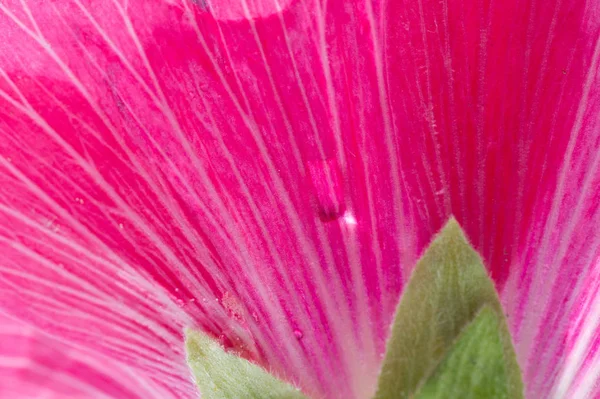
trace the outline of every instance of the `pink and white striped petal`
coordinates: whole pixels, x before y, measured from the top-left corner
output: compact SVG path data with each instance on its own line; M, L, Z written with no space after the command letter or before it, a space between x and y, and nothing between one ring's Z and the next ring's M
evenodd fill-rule
M169 397L170 392L154 382L146 375L109 358L97 356L87 351L78 349L43 334L39 330L3 314L0 317L0 396L8 398L31 399L68 399L103 398L107 399L128 398L160 398Z
M173 387L172 397L188 397L193 391L183 359L182 327L195 325L308 391L327 397L365 398L373 391L388 329L404 281L424 247L450 214L454 214L486 261L502 295L531 397L595 391L594 371L584 359L594 344L595 261L598 256L598 184L600 8L594 0L549 2L445 0L397 1L286 0L240 1L47 1L7 0L0 7L0 89L0 252L0 298L3 309L68 341L119 361L165 387Z

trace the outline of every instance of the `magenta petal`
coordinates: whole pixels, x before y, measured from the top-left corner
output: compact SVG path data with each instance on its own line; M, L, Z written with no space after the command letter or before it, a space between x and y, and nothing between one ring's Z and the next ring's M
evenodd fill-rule
M42 334L34 328L4 315L0 315L0 396L4 398L18 398L22 399L35 398L63 399L116 398L158 398L169 397L170 391L166 391L142 373L137 372L121 363L105 357L100 357L76 348Z
M327 395L365 396L373 387L387 329L401 284L397 215L394 209L377 206L375 200L392 202L386 189L364 190L374 172L364 169L368 156L357 141L354 160L345 159L336 151L339 132L315 129L328 126L332 111L323 101L315 102L308 121L306 106L321 96L328 85L325 76L310 77L312 66L322 63L314 33L288 49L283 30L318 29L314 20L304 20L305 3L290 10L284 25L277 15L253 27L247 22L217 22L199 7L131 2L127 11L117 4L49 3L30 10L25 2L1 7L3 27L20 46L10 57L1 60L0 244L3 255L2 303L9 312L66 339L112 357L147 373L147 377L180 390L175 396L188 394L189 386L182 353L182 326L195 324L310 391ZM286 68L286 74L276 75L270 68ZM306 76L306 86L299 85L298 75ZM290 96L282 96L284 85Z
M224 1L10 1L0 4L0 94L0 299L4 310L68 342L114 359L178 398L193 395L182 352L182 327L195 325L310 392L327 397L365 398L373 389L389 325L403 282L425 245L450 215L454 213L486 260L505 301L531 398L575 392L594 392L594 370L588 358L597 341L594 314L598 222L599 56L600 12L594 2L469 1L465 0L371 2L294 0Z

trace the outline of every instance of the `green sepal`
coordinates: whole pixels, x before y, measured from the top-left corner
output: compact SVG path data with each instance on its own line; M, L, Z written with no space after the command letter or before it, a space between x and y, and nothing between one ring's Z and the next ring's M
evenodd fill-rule
M450 398L471 399L511 399L508 394L506 363L504 357L504 349L499 328L502 321L497 313L486 304L471 323L465 327L440 364L422 386L418 388L415 399L446 399Z
M195 381L199 388L203 399L302 399L306 398L298 389L278 379L262 368L236 355L226 352L220 344L202 333L188 329L186 333L186 346L187 362L193 374Z
M460 333L472 323L478 313L486 306L497 315L497 330L501 345L505 376L500 383L505 385L508 399L523 399L523 386L520 372L500 302L493 283L489 277L481 259L475 250L471 247L457 222L452 218L433 241L417 264L403 293L392 327L377 387L375 399L393 399L414 398L419 387L427 387L443 359L451 353ZM473 367L459 372L474 371Z

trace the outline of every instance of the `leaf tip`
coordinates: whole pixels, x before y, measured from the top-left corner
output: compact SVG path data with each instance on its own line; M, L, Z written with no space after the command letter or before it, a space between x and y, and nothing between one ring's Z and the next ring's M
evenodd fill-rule
M443 237L450 240L457 242L463 242L471 246L469 241L464 230L460 224L452 214L439 232L437 237Z

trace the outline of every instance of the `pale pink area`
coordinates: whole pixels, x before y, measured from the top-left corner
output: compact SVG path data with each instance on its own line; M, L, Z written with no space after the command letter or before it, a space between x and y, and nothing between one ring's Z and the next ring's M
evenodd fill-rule
M0 388L0 398L31 399L35 398L54 399L80 399L103 398L110 399L161 398L160 390L150 384L144 386L139 383L147 378L140 375L122 363L71 346L43 334L38 329L0 313Z
M332 0L249 1L242 17L243 2L155 1L12 1L0 3L0 32L13 44L0 52L0 253L0 300L3 310L63 341L114 360L138 375L140 390L153 385L163 397L193 397L195 392L183 358L182 327L195 325L318 398L367 398L373 389L391 318L405 279L434 233L454 214L484 258L503 297L530 398L560 397L568 392L594 392L596 373L574 348L587 337L582 357L598 345L593 308L599 251L600 103L600 7L594 0L561 2L438 0L373 2Z
M195 0L191 2L199 7L208 10L216 19L225 21L230 20L239 20L263 18L270 16L285 9L293 0Z

